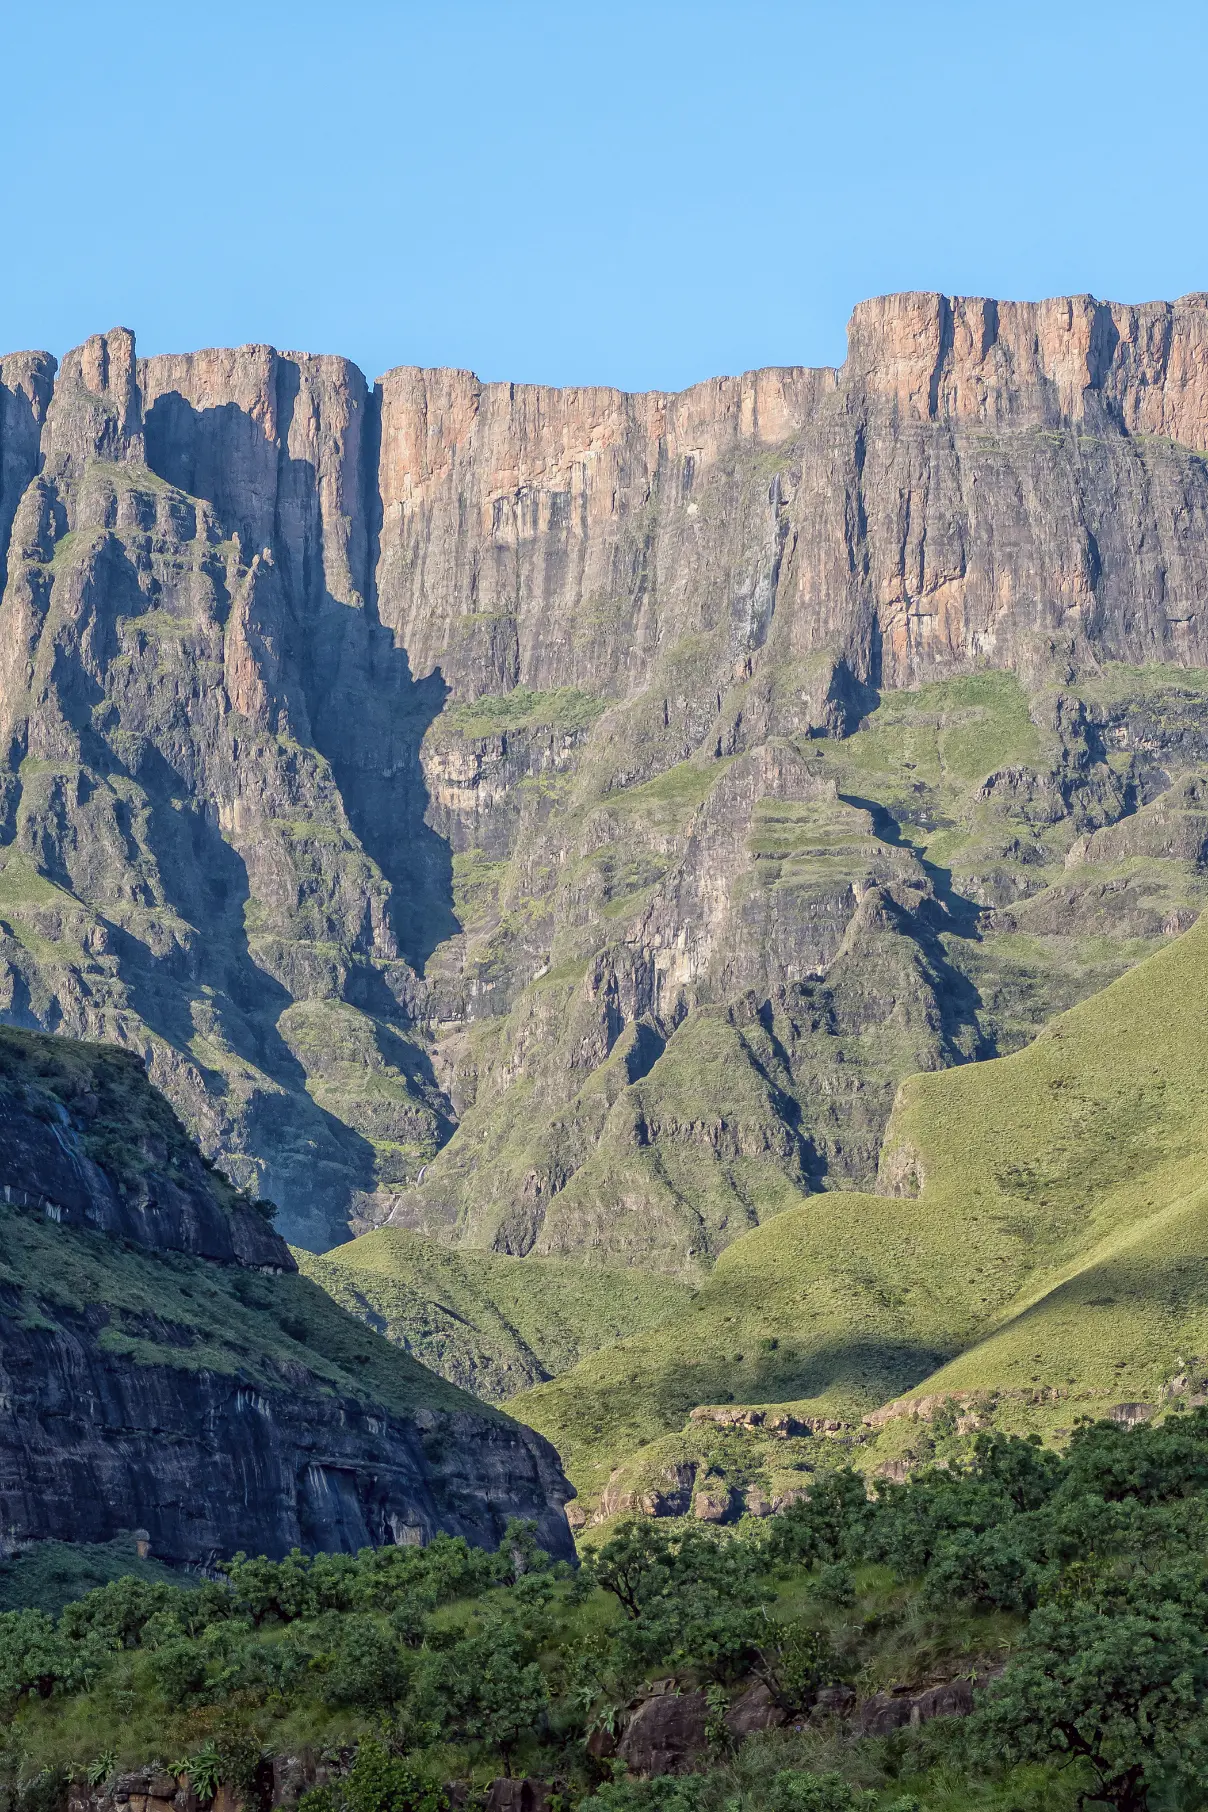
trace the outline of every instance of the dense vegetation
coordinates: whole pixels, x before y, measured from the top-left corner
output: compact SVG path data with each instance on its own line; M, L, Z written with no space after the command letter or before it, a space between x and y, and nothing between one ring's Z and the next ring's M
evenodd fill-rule
M270 1562L239 1556L200 1584L125 1578L88 1593L55 1616L35 1605L0 1616L0 1697L8 1719L0 1753L7 1804L35 1812L60 1802L70 1775L99 1784L123 1764L155 1762L189 1778L203 1802L223 1783L246 1793L269 1756L308 1746L339 1764L306 1803L308 1812L436 1812L451 1778L481 1785L502 1772L526 1772L556 1782L564 1803L606 1812L839 1812L969 1807L1034 1812L1097 1802L1124 1812L1200 1806L1208 1786L1208 1413L1191 1411L1131 1433L1108 1421L1078 1427L1064 1458L1022 1439L983 1434L963 1469L933 1468L870 1495L849 1468L818 1476L811 1497L773 1520L721 1532L679 1521L618 1523L577 1572L540 1554L526 1525L514 1524L495 1555L443 1536L428 1545ZM685 1778L627 1778L612 1737L647 1684L670 1676L680 1691L705 1693L705 1741ZM866 1736L867 1720L825 1713L843 1682L861 1698L962 1677L977 1684L974 1714ZM756 1681L785 1724L738 1744L725 1714Z

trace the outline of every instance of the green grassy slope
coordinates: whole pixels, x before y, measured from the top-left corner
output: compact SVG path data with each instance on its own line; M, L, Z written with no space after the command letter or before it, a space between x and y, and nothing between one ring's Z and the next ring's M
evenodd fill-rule
M17 1313L36 1325L58 1309L106 1309L109 1318L99 1340L104 1350L142 1364L221 1372L272 1388L292 1380L292 1388L376 1402L401 1415L423 1406L456 1410L467 1402L456 1388L388 1345L346 1313L309 1279L296 1275L271 1276L233 1266L221 1266L169 1251L144 1251L93 1232L62 1228L29 1212L0 1205L0 1285L17 1291Z
M947 1218L963 1245L973 1242L986 1253L987 1334L1038 1326L1058 1315L1078 1280L1105 1307L1141 1309L1166 1330L1149 1353L1153 1362L1186 1321L1192 1333L1203 1274L1194 1255L1202 1244L1203 1185L1208 1154L1208 1078L1203 1065L1203 1008L1208 995L1208 922L1201 921L1177 942L1049 1026L1025 1052L999 1062L952 1072L938 1089L933 1078L913 1077L901 1089L886 1141L885 1172L922 1182L921 1201ZM1100 1345L1087 1326L1068 1348L1068 1363L1078 1375ZM1047 1382L1058 1353L1038 1355L1035 1381ZM1119 1348L1111 1369L1131 1370L1130 1348Z
M480 758L472 731L511 729L510 831L448 807L463 944L433 953L433 976L457 990L471 979L509 1007L451 1035L447 1051L462 1082L459 1126L419 1179L374 1205L371 1213L464 1246L651 1269L697 1284L729 1242L815 1189L870 1189L895 1090L906 1075L1023 1048L1048 1019L1101 989L1192 921L1206 899L1208 672L1108 665L1075 687L991 670L878 695L854 734L817 738L803 731L790 708L819 678L785 658L764 675L730 687L706 743L670 759L662 701L690 693L718 652L706 638L688 638L650 691L593 719L579 694L510 694L447 712L429 734L429 748L454 778ZM556 772L521 760L523 738L564 713L569 740ZM656 949L666 969L653 1009L634 975L634 951ZM767 722L766 771L750 753L753 721Z
M610 1270L558 1261L524 1260L488 1252L456 1251L403 1229L384 1227L320 1258L300 1251L295 1254L302 1272L325 1290L335 1301L443 1376L489 1400L501 1401L519 1390L565 1370L588 1352L665 1321L687 1306L693 1293L681 1284L634 1270Z
M928 1380L925 1390L966 1393L993 1390L1026 1395L1037 1386L1064 1389L1047 1420L1068 1423L1084 1393L1158 1404L1178 1377L1201 1392L1208 1374L1208 1184L1151 1213L1139 1203L1136 1221L1106 1238L1062 1280Z
M1184 936L1048 1026L1026 1050L997 1061L912 1077L902 1086L887 1137L882 1175L903 1194L818 1196L740 1239L724 1253L691 1309L657 1330L600 1353L516 1402L515 1410L553 1438L589 1493L636 1447L678 1430L693 1404L809 1402L802 1411L853 1420L887 1398L951 1391L1061 1392L1050 1421L1119 1399L1156 1400L1164 1383L1208 1349L1208 1072L1202 1063L1204 1002L1208 999L1208 920Z
M656 1329L595 1353L565 1374L513 1400L509 1409L553 1440L579 1490L589 1495L604 1486L610 1469L637 1448L679 1428L696 1404L789 1403L802 1415L859 1417L927 1374L976 1335L980 1322L968 1304L974 1279L966 1265L937 1269L934 1255L944 1229L921 1222L915 1202L829 1191L783 1213L737 1241L723 1253L690 1309Z
M181 1583L181 1573L153 1559L139 1556L135 1538L128 1534L104 1543L80 1544L46 1540L0 1560L0 1613L32 1606L56 1615L64 1606L88 1592L121 1578L133 1578L150 1583Z

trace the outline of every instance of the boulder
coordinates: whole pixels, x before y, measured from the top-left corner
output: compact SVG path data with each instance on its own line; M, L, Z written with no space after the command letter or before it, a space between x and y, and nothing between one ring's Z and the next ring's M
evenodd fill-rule
M968 1715L974 1710L972 1684L968 1679L960 1678L934 1686L916 1696L911 1706L910 1723L918 1725L939 1717Z
M725 1715L725 1724L735 1738L743 1738L755 1733L779 1727L787 1721L787 1714L776 1702L769 1687L762 1681L756 1681L731 1703Z
M499 1777L490 1784L486 1800L486 1812L549 1812L553 1788L549 1783L529 1777Z
M911 1723L913 1706L911 1697L903 1692L877 1693L858 1707L855 1722L856 1733L861 1736L878 1736L887 1735Z
M699 1520L715 1523L724 1523L732 1517L738 1502L736 1493L723 1480L711 1480L706 1486L697 1490L692 1502L692 1515Z
M708 1708L704 1692L679 1693L667 1692L645 1700L631 1714L617 1748L617 1754L635 1775L651 1777L688 1772L707 1749L706 1724Z
M1132 1427L1151 1419L1155 1413L1152 1405L1142 1402L1124 1402L1112 1406L1108 1411L1108 1416L1113 1420L1127 1427Z
M602 1726L598 1726L589 1733L586 1742L586 1751L589 1756L597 1760L610 1758L616 1754L618 1745L618 1737L616 1733Z
M838 1685L823 1688L819 1690L810 1713L810 1721L814 1723L821 1722L832 1717L844 1717L849 1715L856 1702L856 1693L850 1686Z

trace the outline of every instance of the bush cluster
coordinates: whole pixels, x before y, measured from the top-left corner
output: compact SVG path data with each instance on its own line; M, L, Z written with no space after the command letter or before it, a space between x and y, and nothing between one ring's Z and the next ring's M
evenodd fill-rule
M723 1713L734 1696L759 1681L790 1727L806 1720L822 1689L852 1681L867 1692L907 1628L986 1627L999 1645L974 1714L949 1738L938 1728L902 1740L872 1799L861 1783L856 1740L831 1734L830 1766L800 1769L785 1750L762 1777L757 1802L775 1812L849 1812L885 1801L913 1741L917 1765L990 1781L1012 1767L1062 1771L1081 1800L1141 1812L1156 1792L1167 1805L1197 1806L1208 1791L1208 1415L1199 1412L1129 1432L1106 1422L1078 1428L1064 1458L1014 1437L980 1436L965 1463L869 1489L851 1469L817 1473L810 1497L772 1520L720 1531L681 1521L623 1520L577 1572L540 1552L531 1525L512 1524L496 1554L443 1535L428 1545L269 1561L238 1555L213 1579L189 1586L126 1578L89 1593L54 1618L34 1609L0 1615L0 1711L23 1742L58 1705L123 1691L158 1714L164 1764L189 1773L203 1800L224 1780L253 1779L274 1718L340 1715L351 1762L310 1795L305 1812L436 1812L448 1768L511 1772L520 1760L560 1779L566 1800L603 1812L724 1812L723 1773L732 1749ZM682 1780L627 1781L591 1734L615 1730L642 1683L665 1675L708 1694L714 1765ZM23 1812L39 1812L91 1758L62 1752L45 1761L22 1784ZM176 1730L205 1727L206 1717L238 1720L225 1737L171 1761Z

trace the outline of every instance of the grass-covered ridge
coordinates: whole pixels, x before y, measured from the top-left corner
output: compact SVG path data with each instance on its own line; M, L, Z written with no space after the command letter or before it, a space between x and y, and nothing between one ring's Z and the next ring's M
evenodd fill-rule
M468 739L484 738L524 731L547 730L566 734L588 730L606 707L607 701L594 694L569 686L543 691L520 685L508 692L484 695L449 709L441 720L441 731L452 731Z
M782 1212L724 1250L689 1308L660 1327L593 1354L562 1375L517 1398L509 1407L554 1442L578 1488L590 1498L603 1489L611 1469L661 1437L675 1435L697 1404L790 1405L797 1416L858 1418L919 1379L975 1335L980 1322L970 1303L972 1276L961 1266L937 1271L934 1246L944 1243L945 1228L921 1225L915 1204L887 1198L825 1192ZM666 1467L675 1461L674 1442L659 1448L658 1462Z
M1076 1416L1121 1401L1164 1402L1166 1391L1194 1386L1208 1350L1208 1083L1201 1059L1203 1004L1208 997L1208 924L1203 923L1053 1023L1025 1050L1004 1059L911 1078L901 1088L883 1159L884 1195L822 1194L747 1234L724 1251L690 1309L656 1329L594 1355L513 1406L553 1439L590 1493L601 1490L611 1467L678 1432L697 1404L795 1404L798 1414L840 1418L871 1446L866 1462L873 1467L911 1424L899 1419L874 1440L859 1423L884 1400L957 1392L1017 1405L1037 1397L1031 1419L1067 1432Z
M466 1407L466 1398L454 1387L379 1338L308 1279L297 1275L268 1276L234 1266L216 1265L174 1252L153 1252L119 1244L103 1234L58 1226L33 1212L0 1205L0 1284L16 1292L15 1314L53 1327L57 1311L90 1312L102 1322L101 1345L140 1364L217 1371L264 1387L372 1402L402 1416L423 1405L453 1410Z
M383 1228L320 1257L295 1251L300 1268L337 1302L425 1364L483 1398L500 1402L523 1388L568 1368L586 1353L670 1318L692 1299L687 1286L633 1269L610 1270L554 1260L525 1260L494 1253L459 1251L399 1228Z

